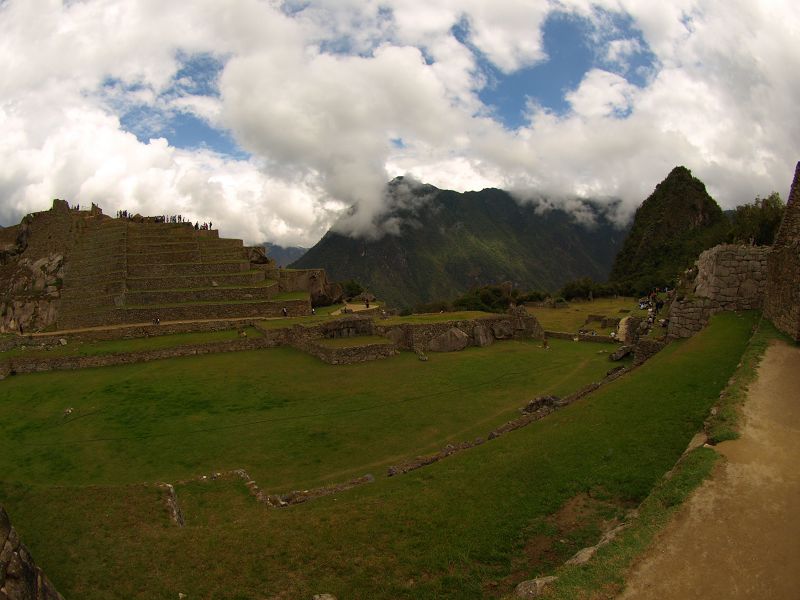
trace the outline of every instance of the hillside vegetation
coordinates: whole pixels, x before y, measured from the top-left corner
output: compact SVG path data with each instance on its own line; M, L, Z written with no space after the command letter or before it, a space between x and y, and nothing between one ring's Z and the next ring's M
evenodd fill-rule
M454 298L473 287L507 281L522 289L555 290L569 280L587 276L604 281L626 234L606 219L599 209L587 203L584 208L596 218L596 224L590 228L578 223L572 215L561 210L542 211L534 204L520 204L504 191L495 189L461 193L419 185L411 200L394 198L394 208L384 218L384 223L394 223L396 230L376 240L358 239L330 231L293 266L299 268L323 267L333 280L355 279L380 298L395 306L406 307L441 299ZM398 183L395 179L388 192L397 194Z
M691 265L702 251L725 241L730 225L716 201L707 193L705 185L686 168L679 166L672 170L665 180L658 184L653 192L642 204L636 212L631 229L614 262L609 281L619 286L622 291L630 293L644 293L657 286L672 285L677 274Z

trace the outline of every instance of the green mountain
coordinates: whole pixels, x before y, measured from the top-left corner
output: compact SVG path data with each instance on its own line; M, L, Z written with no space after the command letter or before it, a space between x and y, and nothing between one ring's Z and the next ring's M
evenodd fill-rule
M333 281L355 279L377 296L396 306L408 307L438 299L451 299L476 286L509 281L523 289L556 290L566 282L581 277L605 280L626 233L608 221L598 206L586 202L581 213L592 215L596 221L593 226L580 225L571 214L560 210L542 210L541 206L517 203L507 192L495 189L461 193L413 183L397 178L386 188L391 210L375 225L390 232L377 239L355 238L337 233L335 227L291 267L299 268L324 267Z
M729 223L718 204L707 192L704 183L693 176L687 168L681 166L674 168L637 210L629 233L614 263L609 281L620 285L627 292L644 293L656 286L672 285L677 275L690 266L702 251L724 241L729 230Z
M286 247L268 242L264 242L263 245L268 256L274 260L279 267L284 267L295 261L304 255L308 248L290 246Z

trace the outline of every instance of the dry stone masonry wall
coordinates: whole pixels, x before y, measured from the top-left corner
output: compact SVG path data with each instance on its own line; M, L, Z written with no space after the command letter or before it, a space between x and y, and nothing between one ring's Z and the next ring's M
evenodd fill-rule
M497 340L543 338L544 331L536 318L528 313L523 307L509 309L508 314L474 319L445 321L434 323L405 323L401 325L390 325L376 324L375 332L393 341L399 348L424 353L430 351L436 352L461 350L468 346L486 346Z
M668 336L672 338L682 338L689 337L704 328L713 314L726 310L744 310L761 308L763 301L767 277L767 255L770 248L738 245L719 245L702 253L697 261L694 273L688 274L695 276L677 294L671 306L669 316Z
M0 505L0 600L64 600L42 571L35 563L30 553L21 541L17 532L11 524L9 517L4 508Z
M790 336L796 341L800 341L800 163L797 163L796 169L785 212L775 243L768 257L768 280L764 311L766 316L781 330Z

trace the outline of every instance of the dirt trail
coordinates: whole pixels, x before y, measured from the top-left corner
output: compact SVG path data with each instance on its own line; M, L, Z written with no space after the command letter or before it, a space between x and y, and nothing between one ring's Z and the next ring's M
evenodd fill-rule
M800 396L800 348L774 342L767 350L744 407L744 420L740 439L720 444L717 449L724 457L712 476L695 492L629 575L627 587L618 600L703 598L793 600L800 598Z

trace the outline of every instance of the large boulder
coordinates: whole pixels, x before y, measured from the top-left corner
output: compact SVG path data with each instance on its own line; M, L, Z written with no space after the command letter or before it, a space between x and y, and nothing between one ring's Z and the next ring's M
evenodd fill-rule
M514 336L518 338L542 338L544 335L544 331L535 316L531 315L524 306L518 306L507 309L512 327L514 331Z
M505 320L496 322L491 325L492 332L495 338L500 340L505 339L509 339L513 338L514 334L514 329L510 321Z
M494 342L494 338L489 330L486 326L478 324L473 329L473 338L475 346L481 347L488 346Z
M639 337L638 332L639 326L643 321L641 318L632 316L625 316L619 323L617 329L617 339L624 344L635 344L638 340Z
M467 347L470 339L468 335L458 328L450 328L445 332L433 338L429 343L429 350L437 352L445 352L460 351Z

